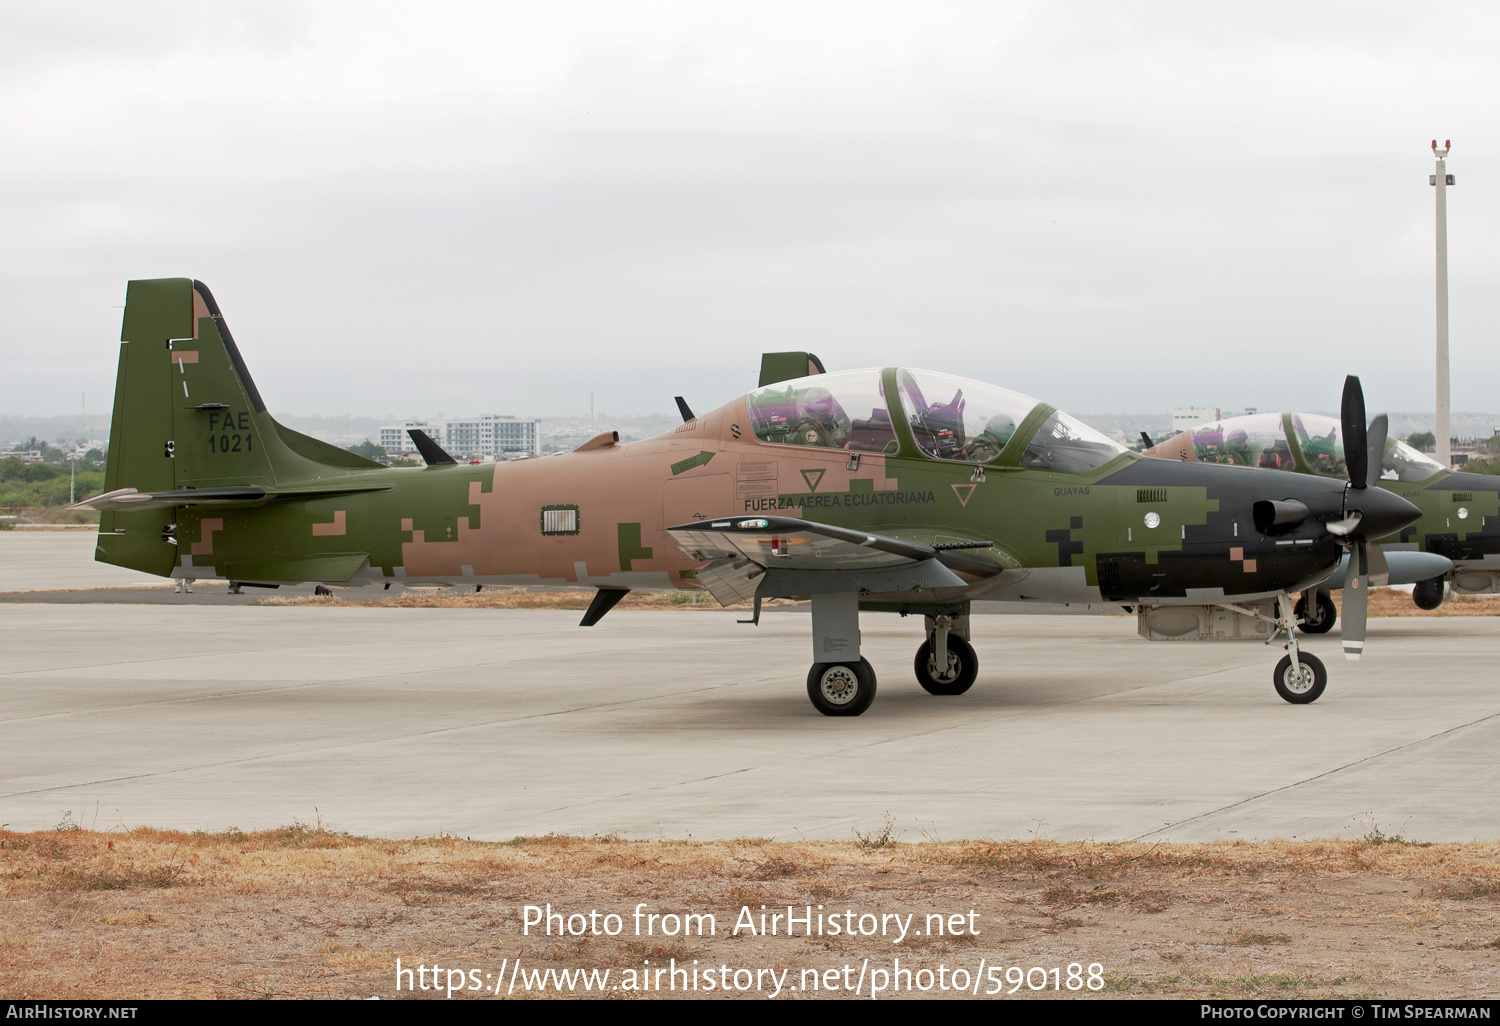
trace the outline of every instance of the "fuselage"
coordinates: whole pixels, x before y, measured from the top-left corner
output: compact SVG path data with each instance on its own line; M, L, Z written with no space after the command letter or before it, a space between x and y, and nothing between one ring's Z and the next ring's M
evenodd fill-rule
M893 452L875 453L811 444L761 441L744 396L656 438L620 445L604 435L574 452L501 463L351 472L359 491L231 509L185 507L177 512L181 554L172 573L275 583L309 578L297 567L348 565L348 584L467 585L573 585L642 588L694 588L695 562L666 533L667 527L745 513L772 513L933 543L992 541L994 548L971 550L955 568L969 585L962 597L1060 602L1191 602L1264 596L1305 586L1335 567L1342 549L1322 523L1344 516L1345 484L1316 476L1144 459L1123 449L1086 470L1049 469L997 458L981 465L925 455L899 405L892 412ZM1256 501L1290 498L1305 503L1310 516L1287 530L1264 534L1253 525Z

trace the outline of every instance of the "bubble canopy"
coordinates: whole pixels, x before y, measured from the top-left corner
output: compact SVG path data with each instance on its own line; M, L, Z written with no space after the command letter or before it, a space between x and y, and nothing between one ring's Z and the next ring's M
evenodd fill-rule
M1313 414L1291 414L1289 418L1302 450L1305 464L1314 472L1331 476L1345 476L1346 468L1341 426L1338 421L1329 416ZM1400 440L1388 438L1381 466L1381 479L1408 482L1424 480L1445 469L1440 463L1424 455Z
M1286 414L1266 413L1233 418L1205 424L1189 429L1195 458L1199 461L1277 469L1292 469L1294 460L1288 441L1288 426L1298 445L1300 469L1324 476L1345 477L1347 473L1341 423L1331 416L1301 413ZM1409 482L1425 480L1443 469L1442 465L1396 439L1388 439L1381 469L1381 479Z
M967 378L925 370L898 368L849 370L779 382L749 393L746 398L755 437L763 443L893 454L901 450L886 386L893 382L902 417L918 450L928 458L974 464L992 463L1016 439L1013 451L1028 440L1024 450L1006 460L1023 466L1077 472L1098 468L1126 451L1123 446L1086 425L1023 394ZM1026 422L1038 410L1039 428Z

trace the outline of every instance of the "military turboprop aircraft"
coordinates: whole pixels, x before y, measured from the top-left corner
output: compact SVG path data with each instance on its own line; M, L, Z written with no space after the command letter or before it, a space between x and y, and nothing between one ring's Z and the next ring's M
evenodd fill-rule
M1419 506L1422 518L1369 550L1377 565L1371 573L1375 584L1414 584L1413 601L1422 609L1436 609L1444 599L1446 580L1460 594L1495 594L1500 588L1500 477L1452 471L1397 439L1387 439L1376 484ZM1145 450L1145 455L1171 460L1276 468L1336 478L1346 476L1345 449L1340 424L1330 417L1303 413L1263 413L1227 419L1194 427ZM1312 634L1331 630L1336 618L1330 591L1341 586L1342 575L1337 572L1298 599L1299 628Z
M723 604L764 598L810 597L814 655L806 686L813 705L826 715L859 715L875 697L876 678L860 651L860 611L922 615L927 633L914 662L919 683L932 694L960 695L978 674L968 623L972 599L1123 603L1138 607L1140 634L1157 640L1287 639L1272 683L1288 703L1311 703L1327 686L1322 662L1297 648L1290 596L1327 577L1346 547L1356 553L1354 585L1363 581L1365 540L1397 531L1419 515L1410 502L1367 484L1360 448L1350 451L1349 480L1143 459L1052 406L1011 391L936 372L892 367L824 373L809 353L767 354L759 388L697 417L681 402L684 423L667 434L627 445L606 431L566 454L491 464L388 468L289 429L272 419L209 289L187 278L131 281L127 292L105 493L81 504L102 511L97 559L164 576L229 578L246 584L587 585L599 589L581 625L594 625L631 588L706 588ZM1346 437L1365 430L1357 382L1351 378L1344 421ZM1345 654L1358 656L1363 624L1346 601Z

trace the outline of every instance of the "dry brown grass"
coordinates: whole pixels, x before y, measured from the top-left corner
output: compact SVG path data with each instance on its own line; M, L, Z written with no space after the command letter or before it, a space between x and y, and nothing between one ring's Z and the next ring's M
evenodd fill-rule
M1103 963L1111 993L1186 996L1496 996L1500 923L1500 844L1417 845L1372 830L1365 840L1174 845L1025 842L890 843L877 848L850 842L649 842L545 836L489 844L448 837L405 840L367 839L297 823L274 831L195 834L147 829L112 834L70 829L25 834L0 831L0 992L14 998L225 996L394 996L394 960L490 969L517 955L533 966L620 968L672 960L799 970L902 957L911 966ZM906 914L979 912L979 936L909 936L900 947L883 938L729 936L738 909L763 905ZM642 901L657 911L714 913L720 926L715 936L523 937L522 905L629 913Z
M1455 595L1449 592L1438 609L1429 611L1418 608L1412 600L1410 593L1394 588L1380 588L1371 591L1369 598L1369 616L1376 617L1490 616L1500 615L1500 595ZM1337 591L1332 593L1337 608L1342 609L1342 591Z

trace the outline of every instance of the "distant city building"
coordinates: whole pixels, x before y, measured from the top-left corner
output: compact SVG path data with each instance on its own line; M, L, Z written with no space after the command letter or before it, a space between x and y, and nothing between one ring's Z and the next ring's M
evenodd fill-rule
M1172 429L1174 433L1180 432L1202 424L1212 422L1221 419L1221 412L1219 408L1201 407L1203 408L1177 408L1173 410L1172 419Z
M378 444L390 455L414 454L416 450L408 431L412 429L422 430L431 435L440 435L440 428L436 428L430 422L424 421L409 420L399 425L382 426L379 430Z
M537 420L497 415L483 415L478 417L446 420L443 424L443 445L448 452L458 458L500 457L509 458L532 455L540 452Z
M41 450L9 450L0 453L0 459L16 459L25 464L41 462L42 458L42 454Z
M85 457L89 451L97 449L102 452L107 452L107 441L96 439L91 439L87 441L79 444L68 450L69 456L81 459Z
M540 453L538 420L491 414L464 418L454 418L438 421L408 420L401 424L380 427L380 445L391 455L415 453L409 430L423 430L456 459L506 459L534 455Z

